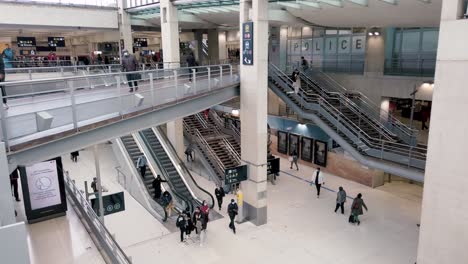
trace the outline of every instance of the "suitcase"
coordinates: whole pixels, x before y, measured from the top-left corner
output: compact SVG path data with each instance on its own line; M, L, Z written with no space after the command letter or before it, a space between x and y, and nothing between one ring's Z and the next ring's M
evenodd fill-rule
M348 222L350 223L354 223L355 221L353 220L355 220L353 215L351 214L349 217Z

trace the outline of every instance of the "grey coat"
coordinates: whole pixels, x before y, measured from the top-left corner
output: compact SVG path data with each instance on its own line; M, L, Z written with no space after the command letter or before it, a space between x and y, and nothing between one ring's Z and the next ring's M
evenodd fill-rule
M336 202L339 203L345 203L346 201L347 196L345 191L343 189L341 192L340 190L337 194L337 197Z
M126 72L136 71L137 69L138 63L134 55L130 54L130 55L122 57L122 65L123 67Z
M353 215L362 215L363 213L363 207L367 210L368 210L366 205L362 199L360 198L355 198L352 204L351 209Z

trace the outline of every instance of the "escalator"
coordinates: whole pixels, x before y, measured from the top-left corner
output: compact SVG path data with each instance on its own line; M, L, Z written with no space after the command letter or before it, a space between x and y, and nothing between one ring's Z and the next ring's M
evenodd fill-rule
M151 156L170 185L172 190L186 200L188 205L188 208L192 213L196 207L201 205L203 200L207 201L212 209L214 206L214 198L210 193L199 186L189 171L176 155L174 150L168 140L159 128L151 128L138 132L148 148Z
M301 88L298 94L293 92L292 82L286 74L281 71L274 65L269 65L269 87L276 94L302 118L311 120L320 127L339 144L355 158L363 164L390 173L418 181L423 181L423 171L425 167L425 161L426 157L424 149L403 143L397 139L391 140L383 135L383 128L376 125L372 127L373 133L368 132L371 121L361 113L353 111L353 115L349 115L346 111L342 112L330 98L333 93L326 91L313 90L313 87L307 87ZM356 108L347 100L343 99L341 95L334 97L339 99L341 105L352 111L351 108ZM355 116L364 122L356 124ZM313 86L313 85L303 81L308 85ZM374 132L378 133L378 137Z
M133 165L137 170L136 166L137 160L143 154L140 149L132 135L127 135L120 138L128 154L131 159ZM146 171L145 177L142 179L145 186L150 196L154 197L155 190L152 185L152 181L155 179L155 175L152 172L148 165ZM167 213L163 208L162 210L158 210L160 214L164 214L163 221L167 221ZM158 200L154 200L162 207L163 207L162 201ZM137 175L137 177L140 176L141 175Z

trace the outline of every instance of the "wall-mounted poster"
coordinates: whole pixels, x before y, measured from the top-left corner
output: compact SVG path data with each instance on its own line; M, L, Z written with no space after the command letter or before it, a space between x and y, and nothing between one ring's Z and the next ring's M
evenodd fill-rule
M289 136L289 155L293 155L292 154L295 149L297 153L299 156L299 151L300 145L299 140L300 136L295 134L290 133Z
M314 163L317 165L324 167L326 167L327 163L327 142L322 141L318 140L315 140L314 149Z
M306 137L302 137L301 142L301 158L302 160L312 162L313 151L313 147L312 142L313 144L313 139Z
M284 154L288 154L288 132L278 131L277 149L278 152Z
M28 220L28 223L32 223L64 215L67 210L67 206L61 158L52 159L23 167L19 167L20 171L23 194L26 216Z

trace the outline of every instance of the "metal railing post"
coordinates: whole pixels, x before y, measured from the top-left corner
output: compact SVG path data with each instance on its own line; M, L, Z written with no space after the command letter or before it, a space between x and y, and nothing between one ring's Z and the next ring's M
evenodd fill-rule
M112 66L108 66L108 72L111 73L112 71Z
M174 77L175 92L176 98L176 102L178 99L178 79L177 70L175 70L173 71Z
M151 102L152 108L155 104L154 99L155 101L154 92L154 85L153 74L151 71L148 75L150 80L150 86L151 98Z
M32 80L32 70L30 69L28 69L29 80Z
M7 122L7 118L5 112L6 112L3 106L0 106L1 124L2 128L3 140L5 142L5 146L8 151L10 151L9 141L8 136ZM0 93L0 99L2 103L4 97L2 93ZM6 87L2 88L5 89L6 89Z
M123 113L123 101L121 89L121 80L120 75L116 75L118 76L115 76L116 82L117 92L119 99L120 108L119 111L119 115L123 117L122 115Z
M210 67L207 67L208 77L208 89L210 92L211 88L211 71Z
M220 76L220 87L222 87L223 76L222 78L223 74L222 67L221 65L219 66L220 74L219 72Z
M60 67L60 71L62 78L64 75L64 71L63 67Z
M232 82L233 72L233 68L231 64L229 64L230 72L230 76Z
M196 94L197 90L197 86L196 75L196 69L191 69L192 73L193 86L194 90L194 94Z
M78 131L77 110L76 112L76 101L74 93L74 88L72 83L68 82L67 82L70 89L71 101L72 112L72 116L73 126L76 131Z

